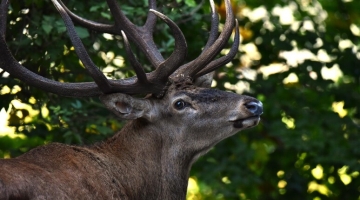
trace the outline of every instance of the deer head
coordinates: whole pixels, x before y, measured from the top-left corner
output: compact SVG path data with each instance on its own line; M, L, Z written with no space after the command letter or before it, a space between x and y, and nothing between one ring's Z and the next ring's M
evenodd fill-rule
M238 51L239 41L239 31L238 24L233 15L229 0L225 0L226 10L226 21L222 32L218 36L218 28L219 20L213 1L211 0L212 24L209 38L202 52L196 59L184 64L187 50L185 38L177 25L170 19L156 10L155 0L149 0L150 9L145 24L140 27L133 24L125 17L115 0L107 0L110 11L114 18L114 24L104 24L85 19L73 13L59 0L52 0L64 21L70 38L78 56L95 82L73 83L58 82L38 75L28 70L17 61L11 53L5 41L6 19L6 13L9 1L2 0L0 18L0 67L15 77L33 86L55 94L73 97L88 97L99 96L104 105L119 117L130 121L114 138L102 144L102 149L110 149L113 154L121 154L120 148L134 149L132 154L140 156L142 154L160 154L162 158L160 164L171 168L164 168L162 174L166 177L179 175L182 182L176 184L181 185L181 197L186 193L187 179L191 164L200 156L220 141L240 131L254 126L258 124L263 110L261 102L251 97L223 91L211 89L213 71L231 61ZM123 38L127 54L136 76L119 80L108 80L91 60L74 27L73 22L95 31L119 35ZM168 25L175 39L175 51L165 60L154 43L152 36L157 17ZM146 74L136 58L131 49L129 41L135 44L147 58L156 70ZM215 58L227 43L234 28L235 32L234 41L228 54L219 58ZM161 143L161 149L157 152L151 147L152 141L157 141ZM146 95L145 99L133 96L139 94ZM131 147L132 142L137 143L136 147ZM140 149L153 149L148 152ZM169 188L162 190L170 192Z

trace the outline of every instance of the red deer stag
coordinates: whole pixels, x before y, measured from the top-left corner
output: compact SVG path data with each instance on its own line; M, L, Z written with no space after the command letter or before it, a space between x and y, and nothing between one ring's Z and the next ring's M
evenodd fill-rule
M30 85L55 94L73 97L88 97L99 96L101 101L120 118L129 120L125 126L112 137L103 142L90 146L76 146L54 143L36 148L16 158L0 160L0 199L163 199L185 199L190 168L197 159L220 141L240 131L257 125L263 110L261 102L251 97L209 88L214 70L232 60L238 50L239 40L238 24L233 15L229 0L225 0L226 6L226 21L222 32L218 35L218 15L212 2L212 26L208 41L202 52L195 60L184 64L187 48L185 38L176 24L166 16L156 11L156 0L149 0L150 9L144 26L135 26L126 18L116 0L106 0L115 21L113 25L98 23L81 17L73 13L59 0L52 0L64 21L69 36L79 58L95 82L69 83L58 82L38 75L28 70L17 61L10 51L5 39L7 10L10 3L6 0L2 0L0 11L0 67L11 75ZM108 80L90 59L74 28L73 22L99 32L122 35L127 54L136 76L120 80ZM157 17L168 25L175 39L175 50L168 58L164 59L154 43L152 35ZM143 52L156 70L146 74L132 52L127 37ZM235 28L235 35L233 44L228 54L222 57L214 59L224 47ZM146 94L146 98L134 98L136 94Z

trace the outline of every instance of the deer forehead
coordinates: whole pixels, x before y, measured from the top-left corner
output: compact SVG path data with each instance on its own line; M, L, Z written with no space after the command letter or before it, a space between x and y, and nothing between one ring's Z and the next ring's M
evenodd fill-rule
M215 89L204 88L192 87L194 88L190 88L183 90L177 91L170 93L168 99L173 100L180 99L185 97L187 98L183 100L189 100L193 102L200 103L213 103L223 101L229 102L230 101L240 101L242 100L244 96L236 94L237 93L228 92Z

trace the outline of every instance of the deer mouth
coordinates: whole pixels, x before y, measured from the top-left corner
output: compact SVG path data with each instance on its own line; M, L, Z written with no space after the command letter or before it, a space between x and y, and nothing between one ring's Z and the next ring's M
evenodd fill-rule
M233 123L234 128L249 128L255 126L259 123L260 119L260 115L255 115L257 116L247 117L249 118L240 119L232 121Z

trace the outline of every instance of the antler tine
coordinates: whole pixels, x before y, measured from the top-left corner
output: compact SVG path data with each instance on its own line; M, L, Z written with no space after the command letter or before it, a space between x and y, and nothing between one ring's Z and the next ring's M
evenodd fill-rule
M208 48L202 52L198 58L193 61L191 66L189 65L185 71L186 75L190 77L195 77L196 74L205 66L223 49L231 35L233 29L235 25L235 18L232 11L231 5L229 0L225 0L226 14L226 18L225 22L224 29L220 35L214 43ZM215 32L215 28L211 30Z
M77 23L82 26L96 31L101 32L113 34L119 34L119 30L115 28L115 26L111 24L108 24L100 23L90 20L81 17L73 12L69 9L67 7L61 0L58 0L58 1L74 22ZM149 30L153 31L156 21L156 16L153 14L149 12L148 15L147 20L144 26L145 27ZM149 8L152 9L156 9L156 4L155 0L149 0Z
M2 0L0 6L0 37L5 37L6 30L7 16L7 11L9 4L9 0Z
M136 26L131 22L128 19L123 13L118 3L114 0L107 0L107 3L113 16L115 21L115 25L106 24L100 23L80 17L68 9L61 0L58 0L59 2L74 22L78 23L82 26L99 32L110 33L110 34L121 35L121 30L125 31L131 41L135 43L140 50L144 53L151 63L155 67L159 66L164 60L156 45L152 39L152 35L155 25L156 21L156 17L153 13L149 12L145 25L141 27ZM149 0L149 9L156 9L156 4L155 0Z
M67 7L61 0L58 0L58 2L61 6L71 18L75 23L77 23L82 26L90 29L93 30L100 32L114 34L118 34L115 29L114 25L108 24L100 23L90 20L81 17L74 13L69 9Z
M200 55L204 53L216 40L218 36L219 21L219 17L215 7L215 4L213 0L210 0L211 12L211 28L208 40ZM194 65L192 64L197 60L195 59L185 64L171 76L174 77L175 77L180 74L185 74L189 67Z
M202 52L202 53L207 49L215 42L218 35L219 17L215 7L215 4L213 0L210 0L211 12L211 28L209 37L207 42Z
M148 14L147 19L145 23L144 28L152 32L154 31L155 23L156 25L156 20L157 18L155 14L151 12L148 12ZM149 9L155 10L157 9L156 5L156 1L154 0L150 0L148 1L149 3Z
M110 11L114 17L115 25L116 30L117 34L121 34L120 31L123 30L132 42L143 52L154 67L158 67L164 60L164 59L160 52L157 48L152 38L153 30L155 25L155 21L154 17L149 13L146 26L139 27L133 24L124 14L121 9L116 0L107 0ZM150 0L150 5L154 7L154 2Z
M143 84L150 84L148 80L145 72L143 68L136 58L135 57L132 51L128 40L126 35L122 30L122 34L124 41L126 51L131 64L132 65L135 72L137 76L138 81Z
M185 59L187 52L187 45L186 40L183 34L178 26L170 19L166 16L161 13L154 10L150 9L150 11L157 15L160 18L168 25L172 32L175 40L175 48L173 52L169 57L169 58L159 65L159 66L153 73L152 81L153 80L159 80L162 82L167 82L168 78L175 70L179 68L182 63Z
M210 72L215 70L220 67L226 64L232 60L235 56L237 54L240 41L239 36L239 28L237 19L236 18L236 23L234 41L232 46L228 54L209 63L206 67L197 73L194 78L196 78L204 75Z
M57 0L52 0L53 3L60 14L64 22L68 32L68 34L75 48L75 50L77 54L89 73L103 93L110 93L112 90L111 86L109 82L105 76L92 61L85 48L82 42L76 32L73 24L70 17Z

